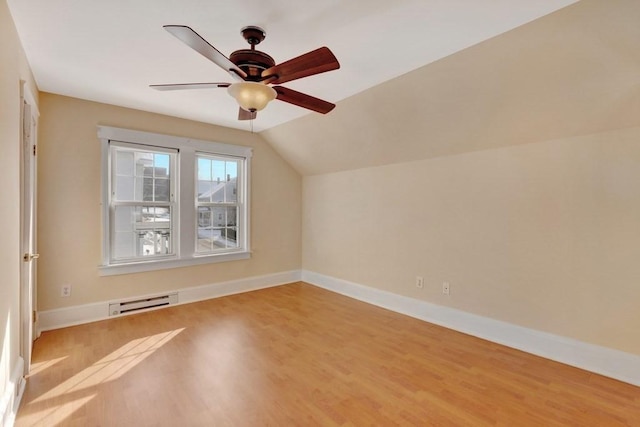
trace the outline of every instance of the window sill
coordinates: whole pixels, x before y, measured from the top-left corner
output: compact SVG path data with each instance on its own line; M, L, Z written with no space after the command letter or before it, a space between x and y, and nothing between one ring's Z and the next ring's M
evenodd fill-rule
M184 267L195 265L207 264L247 259L251 258L251 253L247 251L222 254L195 256L188 258L164 260L159 260L129 263L106 265L99 266L98 270L99 276L108 276L137 273L151 271L175 268Z

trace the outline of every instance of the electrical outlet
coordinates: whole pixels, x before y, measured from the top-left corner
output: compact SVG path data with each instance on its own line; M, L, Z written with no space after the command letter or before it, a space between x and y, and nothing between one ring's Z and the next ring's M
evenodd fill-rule
M66 284L61 286L61 297L69 297L71 294L71 286L70 284Z
M442 293L446 295L449 295L450 293L450 284L447 282L443 282L442 285Z
M419 276L416 276L416 287L422 289L424 285L424 281L423 277Z

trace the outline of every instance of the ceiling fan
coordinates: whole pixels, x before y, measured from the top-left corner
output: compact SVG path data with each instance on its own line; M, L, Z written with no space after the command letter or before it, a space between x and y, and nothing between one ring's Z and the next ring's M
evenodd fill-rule
M228 88L229 94L235 98L240 106L238 120L250 120L256 118L257 112L265 108L268 103L275 99L324 114L332 110L336 105L315 97L278 85L285 82L341 68L333 53L325 46L276 65L272 57L263 52L256 50L255 46L265 39L266 33L262 28L255 26L242 27L241 34L252 48L234 51L228 58L209 43L190 27L182 25L166 25L162 27L188 46L228 72L238 83L189 83L149 85L154 89L163 91L172 90L218 88Z

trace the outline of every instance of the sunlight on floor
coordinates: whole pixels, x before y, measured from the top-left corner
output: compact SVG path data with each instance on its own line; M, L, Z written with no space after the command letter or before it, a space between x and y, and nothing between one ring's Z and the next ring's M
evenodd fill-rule
M57 358L37 363L32 363L30 371L29 376L33 376L38 374L60 362L66 359L68 357L66 356Z
M29 402L25 402L25 407L33 405L42 407L42 409L33 408L28 415L20 420L20 425L32 426L42 422L46 419L48 425L64 420L82 407L97 395L96 387L102 383L118 379L144 360L185 329L181 328L175 330L133 340L50 390ZM30 377L52 366L66 358L64 357L35 364ZM79 394L82 397L73 398Z

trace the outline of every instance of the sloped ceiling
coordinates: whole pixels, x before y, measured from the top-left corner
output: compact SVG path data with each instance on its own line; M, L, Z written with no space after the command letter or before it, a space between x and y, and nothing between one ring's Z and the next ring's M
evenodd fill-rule
M148 88L150 84L197 82L232 82L229 74L186 46L161 28L166 24L189 25L224 54L249 47L240 35L240 28L249 25L259 25L267 31L267 37L257 48L269 54L279 63L325 45L335 53L341 64L340 70L289 82L285 86L333 102L337 102L371 87L543 16L577 0L268 0L134 0L6 0L37 83L41 91L164 114L219 125L249 130L250 122L237 120L238 105L223 89L206 89L183 91L159 92ZM318 114L278 101L270 104L253 123L253 129L260 131L308 114Z
M333 112L326 116L309 115L267 130L261 133L301 174L310 175L409 161L504 146L573 136L640 125L640 0L583 0L561 10L341 101Z

